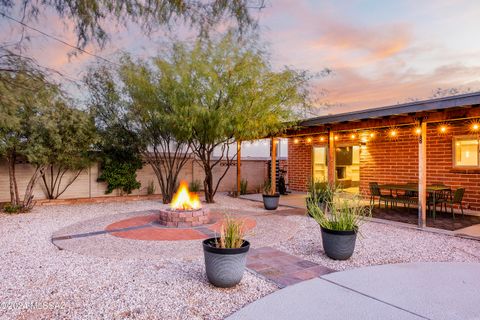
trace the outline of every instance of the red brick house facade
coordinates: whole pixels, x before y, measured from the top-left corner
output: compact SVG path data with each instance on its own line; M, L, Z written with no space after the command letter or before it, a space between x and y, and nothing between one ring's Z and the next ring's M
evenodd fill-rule
M313 173L313 147L325 147L325 150L333 150L341 146L359 146L359 191L363 194L369 194L368 182L389 183L419 182L419 137L421 133L420 123L424 123L426 139L426 151L425 158L426 184L444 184L452 188L465 187L464 207L474 210L480 211L480 150L478 146L480 131L480 93L476 93L438 99L330 116L308 119L300 123L300 127L288 132L289 139L288 150L288 176L289 186L291 190L305 191ZM329 156L326 165L335 167L335 156ZM328 179L337 178L338 172L328 172Z

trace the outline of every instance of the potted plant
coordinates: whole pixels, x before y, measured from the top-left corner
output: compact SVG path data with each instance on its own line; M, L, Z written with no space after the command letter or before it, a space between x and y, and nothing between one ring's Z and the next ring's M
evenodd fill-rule
M308 212L315 220L319 224L321 231L323 247L326 255L331 258L337 260L345 260L351 257L354 251L356 239L360 224L364 217L370 215L371 211L371 207L365 206L361 203L361 200L358 196L351 199L345 199L333 200L327 203L323 209L315 202L311 201L308 206Z
M225 221L221 228L220 237L210 238L203 241L203 248L205 260L205 267L208 280L215 286L225 288L232 287L239 283L243 276L246 263L246 257L250 246L249 242L243 239L245 235L245 229L242 221L235 220L227 216Z
M333 198L333 195L335 191L335 186L332 185L325 181L312 181L308 184L308 191L306 199L307 212L310 214L309 207L310 203L316 203L324 212L327 208L327 204L332 202Z
M264 184L264 192L262 196L265 209L270 210L276 210L278 207L279 203L280 195L278 192L274 192L270 180L266 180Z

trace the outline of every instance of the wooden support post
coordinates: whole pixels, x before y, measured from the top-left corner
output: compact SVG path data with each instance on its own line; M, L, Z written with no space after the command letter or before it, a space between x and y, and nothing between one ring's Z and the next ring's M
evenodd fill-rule
M241 192L241 144L242 142L241 141L237 141L237 152L236 156L237 162L237 166L236 170L237 175L236 179L237 185L237 192L236 196L239 197Z
M427 196L427 192L426 188L427 184L426 177L426 159L427 127L427 123L421 120L420 122L421 133L418 140L418 196L418 226L422 228L426 226L426 218Z
M276 191L276 140L275 138L271 138L271 184L271 189L274 194Z
M329 129L328 130L328 155L327 159L328 163L327 162L328 178L328 183L333 186L335 185L336 176L335 171L336 173L335 166L335 137L334 132Z

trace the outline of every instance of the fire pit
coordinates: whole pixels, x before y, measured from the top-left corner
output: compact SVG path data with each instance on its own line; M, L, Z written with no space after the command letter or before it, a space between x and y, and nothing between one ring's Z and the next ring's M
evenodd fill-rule
M209 223L209 212L207 208L202 208L201 203L197 194L189 192L187 182L181 182L179 188L175 194L171 203L170 208L164 209L160 209L159 220L159 224L170 227L182 228L186 228L198 226Z

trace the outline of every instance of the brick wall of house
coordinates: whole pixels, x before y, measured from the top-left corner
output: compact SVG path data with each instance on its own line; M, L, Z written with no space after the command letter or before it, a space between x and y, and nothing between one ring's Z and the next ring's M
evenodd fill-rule
M376 137L360 149L360 190L362 194L369 194L368 183L374 181L381 183L405 183L418 181L418 145L413 126L397 128L398 136L394 140L388 137L386 130L377 131ZM443 183L453 189L460 187L466 187L466 192L464 198L464 203L469 209L480 210L480 170L453 169L452 142L454 136L472 135L467 120L448 123L448 130L446 134L439 133L438 124L428 124L427 129L427 184ZM307 183L311 177L312 155L312 145L305 143L305 140L295 145L292 137L289 141L289 181L291 190L305 191ZM349 136L345 132L336 143L347 143Z
M312 145L310 144L300 143L294 144L293 139L289 139L288 144L288 173L287 171L289 187L291 190L302 191L306 191L308 183L311 179L312 167Z

